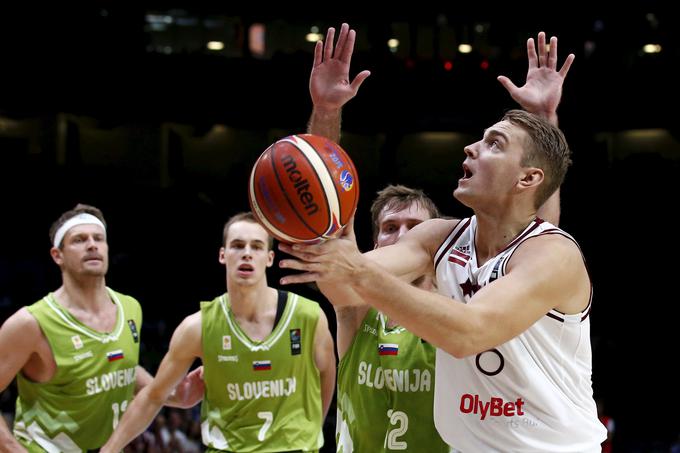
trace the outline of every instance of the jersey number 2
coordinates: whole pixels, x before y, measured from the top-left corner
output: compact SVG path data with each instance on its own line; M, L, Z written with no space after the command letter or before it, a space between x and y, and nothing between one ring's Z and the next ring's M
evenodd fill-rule
M404 435L408 429L408 417L406 413L401 411L394 411L390 409L387 413L391 425L400 425L387 432L386 441L386 447L390 450L406 450L408 446L407 442L398 439L398 437Z

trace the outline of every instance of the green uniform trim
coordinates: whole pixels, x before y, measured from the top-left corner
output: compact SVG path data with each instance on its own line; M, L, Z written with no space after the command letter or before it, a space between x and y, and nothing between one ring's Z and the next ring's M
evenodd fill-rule
M31 452L55 451L73 453L100 448L108 439L133 396L136 381L135 372L139 354L139 337L142 321L141 307L135 299L107 288L111 300L117 307L117 319L113 330L108 333L98 332L81 323L56 301L52 293L28 307L28 311L35 317L51 348L57 367L55 375L49 382L37 383L28 379L21 373L17 375L18 393L14 431L15 437Z
M349 349L340 361L338 368L337 395L338 415L336 432L337 452L348 453L407 451L435 453L448 452L450 448L440 437L434 425L433 412L435 348L399 325L388 330L386 317L371 307L355 335Z
M210 450L245 452L317 451L323 444L320 375L314 360L314 337L321 310L317 303L289 292L282 316L267 338L260 342L251 340L238 324L231 311L227 293L209 302L201 302L202 336L205 394L201 410L203 444Z

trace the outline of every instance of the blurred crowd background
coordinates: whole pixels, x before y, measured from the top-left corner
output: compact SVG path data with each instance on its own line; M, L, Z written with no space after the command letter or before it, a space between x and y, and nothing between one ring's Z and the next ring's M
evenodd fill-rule
M463 148L515 105L495 78L502 73L522 85L526 71L526 39L542 31L559 37L559 65L570 51L577 55L565 85L560 121L575 155L563 189L562 227L576 237L583 249L595 284L592 323L594 394L616 424L615 451L668 452L680 433L678 377L678 309L676 280L679 243L673 218L680 192L679 32L673 16L654 4L639 4L602 13L584 2L555 5L550 14L524 4L515 10L477 7L474 11L413 5L406 8L379 6L381 13L317 9L247 12L224 5L154 3L123 5L112 2L92 2L77 8L60 5L8 8L0 19L0 320L59 286L59 271L49 257L48 227L61 213L81 201L102 208L109 224L110 261L109 286L140 299L144 308L142 364L154 371L179 320L225 290L224 271L217 260L224 220L247 208L247 182L253 162L270 143L288 134L304 132L311 107L307 85L315 40L323 38L327 28L347 21L358 32L352 74L368 68L373 73L344 111L342 144L358 167L362 195L356 219L360 246L372 249L369 207L375 192L390 182L423 188L448 216L470 214L450 196L462 172ZM199 446L195 411L165 413L144 436L137 451L192 451ZM14 397L11 389L0 398L1 411L11 418ZM334 410L327 421L327 450L332 451ZM293 290L321 301L323 297L304 286ZM281 272L273 268L269 280L276 283ZM333 310L324 306L333 325Z

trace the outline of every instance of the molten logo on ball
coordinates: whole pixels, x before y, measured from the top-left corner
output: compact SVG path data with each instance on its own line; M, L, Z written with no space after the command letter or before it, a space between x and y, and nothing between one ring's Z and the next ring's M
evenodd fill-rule
M314 201L313 195L308 190L310 185L307 179L303 178L302 174L298 169L294 158L289 155L284 155L281 160L285 170L288 175L288 179L294 184L294 188L297 190L297 194L306 211L307 216L312 215L319 211L318 205Z
M346 224L355 213L359 194L359 181L353 162L340 146L320 136L305 134L286 137L274 143L263 152L252 169L249 187L249 200L253 212L263 226L276 238L285 242L316 242L330 237Z

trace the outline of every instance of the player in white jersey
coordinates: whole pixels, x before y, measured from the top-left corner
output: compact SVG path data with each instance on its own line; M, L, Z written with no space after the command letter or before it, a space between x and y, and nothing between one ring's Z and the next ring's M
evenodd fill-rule
M591 369L590 327L589 322L590 300L582 310L568 314L551 309L520 334L490 349L459 359L454 358L441 348L437 352L435 419L438 429L444 438L465 439L460 445L472 451L512 450L516 452L520 444L530 451L598 451L602 427L593 416L592 390L590 385ZM477 217L461 220L446 239L435 255L435 266L439 292L455 300L469 303L477 292L505 276L514 253L527 241L538 236L557 235L572 241L571 236L547 222L536 219L498 254L481 264L475 244Z
M520 111L509 111L503 119L486 130L481 140L466 147L463 174L453 195L476 214L467 220L430 220L414 228L393 246L377 249L364 255L358 252L352 226L347 227L341 238L312 246L281 246L282 250L293 254L299 260L283 260L280 266L307 272L282 278L282 283L317 281L322 289L345 284L347 301L352 292L410 330L438 347L436 375L435 422L444 439L466 452L485 451L598 451L606 433L598 420L592 395L589 320L591 286L582 254L571 237L536 217L537 209L560 187L570 163L570 150L560 129L535 115ZM518 88L501 78L512 95L533 93L540 100L544 94L539 80L563 80L573 56L557 71L556 37L547 52L544 35L540 34L537 54L532 40L528 40L529 70L525 86ZM415 277L436 270L441 294L428 293L406 283ZM553 104L542 99L553 108L543 116L555 117L559 95ZM331 300L341 306L344 300Z

